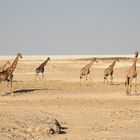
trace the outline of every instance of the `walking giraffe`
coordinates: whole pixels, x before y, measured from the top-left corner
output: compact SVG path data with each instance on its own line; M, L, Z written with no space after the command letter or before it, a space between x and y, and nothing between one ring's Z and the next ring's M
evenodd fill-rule
M94 62L98 63L97 59L95 58L91 60L91 62L81 69L80 74L80 81L83 79L87 81L89 79L87 79L89 74L90 74L90 69L92 66ZM90 77L91 77L92 76L90 76Z
M113 82L113 79L114 67L117 61L119 62L119 59L117 58L116 57L111 65L109 65L109 66L106 70L105 68L104 75L104 84L106 80L108 84L109 83L108 80L108 76L110 76L110 84L114 83Z
M44 68L48 62L49 60L50 62L50 58L48 57L46 61L41 64L40 66L36 68L36 76L39 76L39 73L42 73L42 77L44 77Z
M13 73L17 65L19 58L22 58L22 55L19 53L18 53L15 59L11 65L11 66L7 68L7 69L2 72L0 72L0 83L3 81L7 81L7 88L8 86L10 81L11 89L12 87ZM12 95L13 97L13 93L12 91Z
M7 62L2 66L0 68L0 72L3 72L7 65L11 64L10 63L9 61L5 61Z
M126 95L131 95L132 81L134 77L135 79L135 92L137 95L137 83L136 85L137 79L137 69L136 65L139 53L137 50L135 53L135 57L132 65L126 72L125 87L126 85Z

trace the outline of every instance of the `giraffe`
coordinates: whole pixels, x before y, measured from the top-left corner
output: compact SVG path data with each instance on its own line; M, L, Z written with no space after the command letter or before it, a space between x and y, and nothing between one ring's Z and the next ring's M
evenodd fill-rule
M117 61L119 62L119 59L117 58L116 57L110 66L109 64L109 67L105 69L104 74L104 85L106 80L108 84L109 83L107 77L110 76L110 82L112 85L113 79L114 67Z
M9 60L8 62L7 60L6 63L2 66L0 68L0 72L3 72L6 66L10 64Z
M46 61L42 63L39 67L36 68L36 76L39 76L39 73L42 73L42 77L44 77L44 68L48 62L49 60L50 62L50 57L48 57Z
M97 64L98 62L96 58L93 58L91 61L91 62L81 69L80 74L80 81L83 79L87 81L88 79L87 80L89 73L90 75L90 69L95 61Z
M137 69L136 65L139 53L137 50L135 53L135 58L134 58L132 66L128 69L126 71L125 85L126 87L126 95L131 95L132 81L134 78L135 80L135 92L137 95L137 84L136 86L137 78L137 71L136 67Z
M22 58L22 55L19 53L18 53L15 59L11 65L11 66L6 69L2 72L0 72L0 83L3 81L7 81L7 88L8 86L10 81L10 84L12 89L12 85L13 73L17 65L19 58ZM13 93L12 91L12 95L13 97Z

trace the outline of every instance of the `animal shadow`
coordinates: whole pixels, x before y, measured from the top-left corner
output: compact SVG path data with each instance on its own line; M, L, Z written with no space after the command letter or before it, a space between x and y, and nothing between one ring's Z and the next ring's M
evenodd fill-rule
M122 84L120 83L112 83L109 85L114 86L118 86Z
M36 88L32 89L22 89L13 91L14 96L26 94L28 93L29 94L35 91L39 91L52 90L62 90L60 89L54 89L40 88ZM11 94L12 94L12 92L8 92L2 95L0 96L7 96Z

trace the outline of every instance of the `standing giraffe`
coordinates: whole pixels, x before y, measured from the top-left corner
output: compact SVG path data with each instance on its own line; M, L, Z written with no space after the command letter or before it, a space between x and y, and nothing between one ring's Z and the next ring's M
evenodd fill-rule
M125 87L126 85L126 95L131 95L132 81L134 77L135 79L135 92L137 95L137 84L136 86L137 78L137 72L136 65L139 53L137 50L135 53L135 57L132 65L126 72Z
M91 62L81 69L80 74L80 81L83 79L87 81L88 79L87 80L89 73L90 75L90 69L92 66L94 62L98 63L97 59L95 58L91 60Z
M119 62L119 59L117 58L116 57L111 65L109 65L109 66L106 70L105 68L104 75L104 84L106 80L108 84L109 83L107 77L110 76L110 83L114 82L113 81L113 79L114 67L117 61Z
M10 64L9 60L8 62L7 60L6 63L2 66L0 68L0 72L3 72L6 66Z
M15 59L9 68L8 68L2 72L0 72L0 83L3 81L7 81L7 88L9 84L9 81L12 89L12 85L13 73L17 65L19 58L22 58L22 55L19 53L18 53ZM12 91L12 95L13 97L13 93Z
M39 76L39 73L42 73L42 77L44 77L44 68L48 62L49 60L50 62L50 58L48 57L46 61L41 64L40 66L36 68L36 76Z

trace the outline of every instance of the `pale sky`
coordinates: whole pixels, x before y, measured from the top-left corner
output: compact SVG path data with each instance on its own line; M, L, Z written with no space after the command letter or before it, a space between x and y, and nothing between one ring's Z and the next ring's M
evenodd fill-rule
M29 55L56 55L60 54L64 55L71 54L87 55L102 54L131 54L136 50L140 50L140 0L0 0L0 55L8 55L15 54L18 52Z

